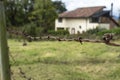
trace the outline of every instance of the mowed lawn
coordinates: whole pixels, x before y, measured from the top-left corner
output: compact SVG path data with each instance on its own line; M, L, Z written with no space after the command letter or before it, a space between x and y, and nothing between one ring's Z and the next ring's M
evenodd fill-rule
M8 43L9 43L10 53L14 58L16 62L15 64L14 61L10 56L10 60L11 62L13 75L11 76L17 80L27 80L23 78L22 78L19 72L19 69L17 68L21 67L27 77L35 78L32 80L120 80L120 47L109 46L102 43L83 43L83 45L82 45L78 42L73 42L75 41L70 42L66 42L50 41L43 41L27 43L29 44L26 46L22 46L22 42L20 42L13 40L9 40ZM120 41L117 42L120 43Z

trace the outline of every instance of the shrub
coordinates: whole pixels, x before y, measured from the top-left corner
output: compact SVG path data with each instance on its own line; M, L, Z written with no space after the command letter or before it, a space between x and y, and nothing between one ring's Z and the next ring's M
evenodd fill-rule
M49 30L48 33L52 35L68 35L69 33L69 31L65 30L59 30L55 31L53 30Z
M103 31L96 33L99 35L104 35L106 33L113 33L117 35L120 35L120 28L116 28L108 30L103 30Z
M99 27L92 29L91 29L85 32L80 35L81 37L89 39L99 39L100 37L101 36L97 36L97 32L98 33L106 29L102 28L97 28Z
M103 28L97 28L99 27L92 29L91 29L84 33L93 34L95 34L104 30L107 30Z
M31 36L36 37L34 36L39 36L43 34L43 28L35 26L37 25L33 23L29 24L28 24L23 27L23 31L25 31L25 33Z
M28 24L24 26L23 31L27 34L31 36L36 36L36 25L33 23L29 24Z

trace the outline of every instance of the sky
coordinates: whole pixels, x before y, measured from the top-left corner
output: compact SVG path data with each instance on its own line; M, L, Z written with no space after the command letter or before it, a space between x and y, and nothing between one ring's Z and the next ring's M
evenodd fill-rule
M64 2L68 11L73 10L77 8L84 7L97 6L106 6L106 8L104 9L109 10L111 9L111 3L113 3L113 15L115 16L119 16L120 10L120 0L62 0L60 1ZM54 1L56 0L52 0Z

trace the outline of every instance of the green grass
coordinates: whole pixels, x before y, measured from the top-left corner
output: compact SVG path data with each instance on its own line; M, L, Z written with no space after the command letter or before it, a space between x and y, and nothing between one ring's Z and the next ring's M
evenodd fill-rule
M25 80L25 79L20 77L19 74L18 67L21 67L28 77L30 76L36 80L120 80L120 47L116 47L110 46L100 43L85 43L82 45L81 46L79 42L71 42L45 41L36 42L28 43L28 45L26 46L22 46L22 42L18 42L14 40L9 40L9 44L10 50L11 55L15 58L16 62L15 65L12 59L10 57L11 65L12 65L13 77L17 79L15 80ZM117 42L120 43L120 41Z

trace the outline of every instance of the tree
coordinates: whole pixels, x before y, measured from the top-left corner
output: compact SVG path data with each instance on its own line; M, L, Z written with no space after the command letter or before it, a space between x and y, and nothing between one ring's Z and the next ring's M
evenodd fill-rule
M5 0L4 3L5 1L6 12L7 18L6 16L7 20L7 25L11 25L16 26L22 25L29 22L28 15L29 17L30 10L31 12L33 7L32 4L33 6L32 0Z
M67 11L65 4L60 0L56 0L58 1L53 1L53 3L55 7L57 13L64 13L62 12Z
M45 33L49 30L54 28L54 23L56 16L57 18L57 14L55 10L55 9L51 0L35 0L34 5L34 11L32 13L33 17L33 21L36 22L37 26L38 26L44 29L43 33L44 31Z
M32 23L36 24L37 27L42 28L43 32L46 32L51 29L54 29L54 23L55 19L57 16L56 9L52 1L50 0L4 0L6 9L6 14L7 26L22 26L26 24Z

